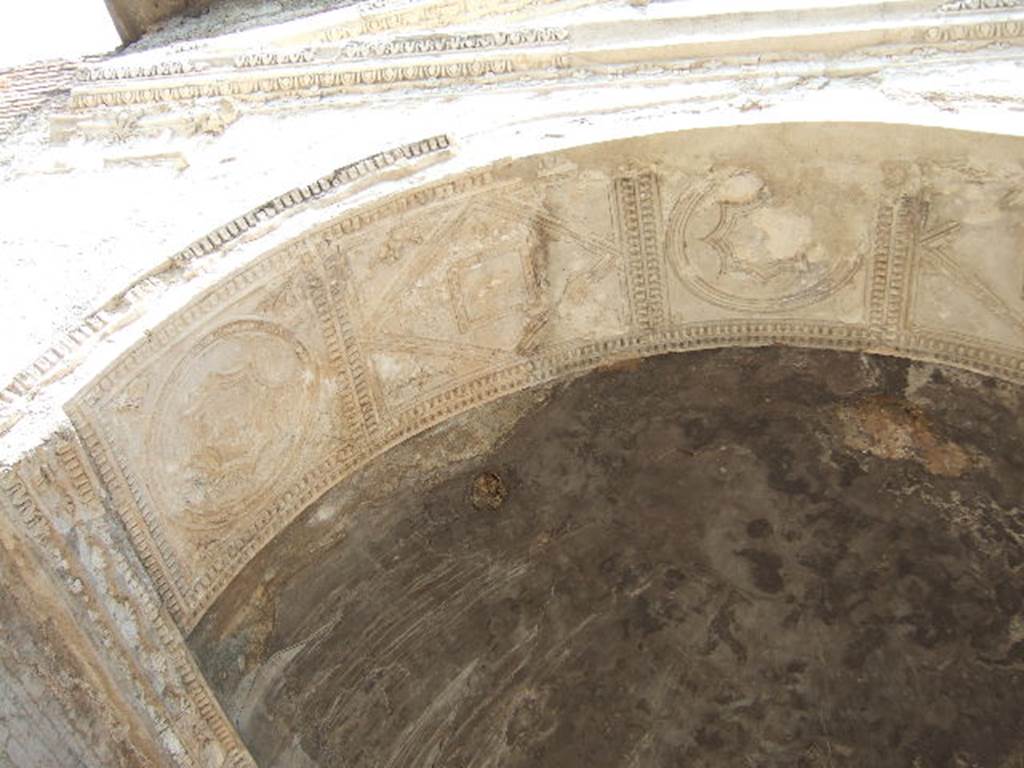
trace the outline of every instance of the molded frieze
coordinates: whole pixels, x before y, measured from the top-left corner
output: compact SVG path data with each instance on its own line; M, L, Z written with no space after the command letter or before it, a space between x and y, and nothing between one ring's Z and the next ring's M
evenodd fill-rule
M170 612L187 632L225 585L271 537L342 476L399 440L466 409L510 392L625 357L728 345L788 344L888 352L953 363L1013 380L1024 380L1024 278L1020 256L1024 239L1017 208L1020 177L1000 169L998 147L975 151L968 163L969 137L946 134L947 141L914 145L918 132L873 126L790 126L656 137L574 150L466 177L358 210L263 257L158 327L76 399L69 410Z
M40 145L89 170L60 183L91 185L95 170L159 165L186 186L215 164L213 178L246 187L254 178L236 158L261 165L268 145L297 151L326 115L376 127L405 119L406 99L433 100L466 141L462 157L448 133L417 141L418 125L393 131L396 145L235 211L204 236L185 221L173 252L68 331L0 392L0 429L8 463L0 468L0 572L11 595L0 609L0 716L13 722L0 761L57 766L158 765L235 768L254 764L183 642L213 601L266 544L330 487L405 438L503 395L638 356L728 346L790 345L879 352L954 365L1024 383L1024 178L1020 139L900 126L787 124L685 131L530 156L585 140L704 125L806 119L827 95L862 93L879 119L910 120L878 105L899 105L944 125L979 126L976 114L1004 116L1007 134L1022 96L1010 71L1021 57L1024 22L1017 0L864 4L776 14L773 9L687 17L687 3L601 3L590 0L378 0L271 28L80 64L75 84L68 62L36 68L61 88L12 91L5 130L18 131L28 110L46 104L50 135L28 138L32 158ZM288 110L287 131L268 142L260 122ZM499 95L512 105L507 116L468 119ZM458 171L443 179L425 167L443 157ZM127 350L84 386L109 349ZM311 134L345 144L347 126ZM807 98L812 111L784 111Z

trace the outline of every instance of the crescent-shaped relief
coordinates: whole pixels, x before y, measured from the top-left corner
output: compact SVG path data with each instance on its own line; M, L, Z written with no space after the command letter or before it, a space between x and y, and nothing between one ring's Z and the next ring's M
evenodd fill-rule
M857 234L846 229L841 209L806 206L807 200L793 201L776 199L768 182L752 170L736 170L715 176L680 198L671 216L668 243L669 261L678 276L694 294L711 303L739 311L777 313L813 304L847 284L861 267L863 254L856 240Z

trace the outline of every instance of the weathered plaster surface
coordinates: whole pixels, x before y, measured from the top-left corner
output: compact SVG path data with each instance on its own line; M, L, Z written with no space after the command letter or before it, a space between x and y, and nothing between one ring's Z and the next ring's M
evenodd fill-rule
M252 761L182 640L234 576L319 495L394 445L476 406L601 365L669 351L778 344L870 351L944 362L1019 383L1024 371L1024 264L1021 255L1022 13L1017 2L763 3L415 0L398 4L366 3L208 38L263 6L229 6L178 27L189 41L99 59L0 74L0 243L4 256L0 319L7 329L0 368L0 447L3 529L19 565L3 572L20 605L54 605L53 612L25 610L17 657L2 658L26 692L1 705L56 722L33 742L36 763L242 766ZM913 420L867 410L850 444L907 459L923 447L929 472L956 474L968 459ZM485 476L472 492L483 507L501 503L502 483ZM105 722L109 739L82 730L86 722ZM60 669L39 695L40 670ZM23 638L51 638L52 651Z
M292 0L286 4L276 0L106 0L107 7L123 40L136 43L132 49L158 47L280 22L286 20L360 2L360 0Z
M359 4L368 5L374 0L290 0L286 3L276 0L203 0L190 3L186 0L182 0L181 6L192 5L184 12L165 11L160 19L149 32L130 45L127 50L133 52L178 44L186 44L197 40L271 25L325 11ZM126 0L140 5L145 0Z
M885 15L867 3L837 9L780 11L770 6L716 6L711 20L706 6L668 2L639 7L622 1L559 14L559 4L476 18L469 25L443 34L429 3L412 3L396 17L379 8L340 10L276 26L198 42L184 50L159 49L85 64L86 73L113 75L113 79L80 81L68 97L54 96L49 112L0 146L0 207L20 213L5 220L0 239L6 258L19 267L3 285L2 320L21 329L0 362L0 378L8 380L92 310L200 235L296 185L384 149L446 132L461 147L450 171L598 140L693 127L803 120L884 120L1020 134L1020 12L1013 9L937 11L934 3L908 2L887 5ZM49 277L72 258L77 279L56 283ZM80 203L85 196L101 196L109 213L99 214ZM48 311L25 311L22 295L33 295ZM544 30L562 35L553 42L533 43ZM480 62L501 64L502 72L482 71Z
M881 351L951 361L1014 380L1024 377L1024 269L1019 166L1005 163L1017 140L884 126L789 125L694 132L581 148L470 174L335 220L319 231L269 252L159 326L76 397L68 408L171 612L186 631L246 561L319 494L386 447L480 402L613 359L675 350L775 343ZM204 258L187 252L183 264Z
M190 640L209 679L261 765L706 766L758 765L952 768L961 765L1011 768L1024 754L1024 525L1024 395L1020 388L941 367L855 354L768 349L690 353L614 366L557 386L526 392L463 415L400 446L325 495L256 558L210 610Z

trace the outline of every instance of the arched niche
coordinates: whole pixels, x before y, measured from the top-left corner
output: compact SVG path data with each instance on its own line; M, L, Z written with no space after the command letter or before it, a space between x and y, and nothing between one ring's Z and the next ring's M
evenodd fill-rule
M241 571L187 639L212 688L260 765L455 765L521 768L768 764L801 766L1014 765L1024 748L1019 719L1024 697L1020 620L1024 582L1020 511L1024 481L1024 388L949 367L854 352L773 347L717 349L632 360L501 397L412 437L348 476L304 511Z
M965 368L1012 382L1024 381L1024 242L1019 139L906 126L865 124L781 124L657 134L477 166L452 177L431 179L370 201L357 195L295 231L304 211L316 212L323 185L297 189L281 197L282 224L277 228L254 216L250 232L246 214L206 239L214 250L237 239L248 241L241 266L152 325L139 340L73 398L67 409L168 609L186 633L236 574L302 510L349 473L415 434L491 400L612 363L659 354L724 347L795 346L895 355Z

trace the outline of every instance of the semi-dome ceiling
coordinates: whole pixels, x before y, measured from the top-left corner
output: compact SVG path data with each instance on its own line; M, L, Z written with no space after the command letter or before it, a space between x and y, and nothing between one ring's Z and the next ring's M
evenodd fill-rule
M952 369L856 354L767 349L691 353L614 366L559 385L527 391L463 415L394 449L323 496L255 559L223 594L190 638L201 665L260 766L656 767L825 766L1010 768L1024 758L1024 519L1024 391Z

